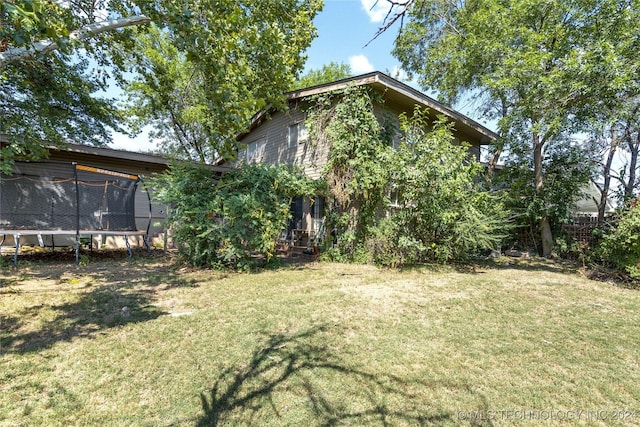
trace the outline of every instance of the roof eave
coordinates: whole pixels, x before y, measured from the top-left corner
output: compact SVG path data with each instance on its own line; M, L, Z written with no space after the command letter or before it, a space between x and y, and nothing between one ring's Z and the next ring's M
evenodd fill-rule
M437 113L443 114L456 122L460 123L480 136L480 144L489 144L500 136L476 121L409 86L379 71L374 72L346 78L332 82L292 91L285 93L288 101L294 101L320 94L343 89L351 85L360 86L377 84L390 89L429 108ZM239 134L236 140L240 140L253 130L263 121L266 116L274 111L274 107L271 105L255 114L247 131Z
M486 145L500 136L474 120L413 88L379 71L373 72L303 89L289 92L286 94L289 100L295 100L315 95L345 88L349 85L354 85L358 86L378 84L395 91L421 104L438 113L445 115L482 135L481 142Z

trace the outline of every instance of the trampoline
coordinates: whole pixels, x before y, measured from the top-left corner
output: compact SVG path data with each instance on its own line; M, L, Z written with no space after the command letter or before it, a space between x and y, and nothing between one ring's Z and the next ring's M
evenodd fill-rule
M129 239L132 235L142 237L147 253L151 252L148 241L148 235L151 222L151 204L148 191L149 213L146 229L139 230L136 224L135 197L138 185L143 183L139 176L75 163L57 162L16 162L11 175L1 174L0 182L0 249L7 236L13 236L15 244L14 264L17 264L21 236L37 236L41 246L44 246L42 236L51 236L53 246L53 236L75 236L75 260L78 265L81 239L94 236L124 236L129 258L133 255Z

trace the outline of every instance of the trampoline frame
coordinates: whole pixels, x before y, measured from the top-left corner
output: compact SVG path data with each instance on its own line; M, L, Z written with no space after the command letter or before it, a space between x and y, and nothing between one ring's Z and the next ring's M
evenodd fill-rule
M13 257L14 265L17 265L18 254L20 247L20 240L21 236L38 236L39 242L43 242L41 236L45 235L52 236L52 243L54 235L75 236L75 263L79 265L79 257L80 241L81 237L106 236L124 236L129 258L133 257L133 254L129 240L129 236L141 236L148 254L151 254L151 249L148 241L148 237L152 218L152 213L151 200L148 189L140 176L118 172L100 168L82 165L75 162L71 162L76 188L76 229L58 230L0 229L0 235L2 235L0 242L0 252L7 235L14 237L15 249ZM149 210L146 230L114 230L92 229L80 229L80 211L77 169L95 173L118 177L124 177L128 179L135 180L136 184L141 183L147 195Z

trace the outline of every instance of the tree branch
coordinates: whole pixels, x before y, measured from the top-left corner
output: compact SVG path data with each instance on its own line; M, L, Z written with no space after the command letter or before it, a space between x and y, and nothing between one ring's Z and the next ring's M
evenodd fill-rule
M367 42L364 47L366 47L392 26L399 20L401 21L401 28L403 27L403 23L406 13L410 7L414 0L403 0L399 1L393 0L386 0L390 5L386 15L382 23L383 24L374 35L372 39ZM400 7L401 10L392 14L395 7ZM377 5L378 1L376 1L372 7L372 8Z
M143 15L137 15L129 17L99 22L87 25L78 30L71 33L67 40L77 40L81 41L100 34L106 32L125 27L150 23L151 19ZM29 58L38 53L45 54L59 48L58 43L51 40L42 40L34 43L30 48L21 47L9 49L4 52L0 52L0 70L9 64L24 59Z

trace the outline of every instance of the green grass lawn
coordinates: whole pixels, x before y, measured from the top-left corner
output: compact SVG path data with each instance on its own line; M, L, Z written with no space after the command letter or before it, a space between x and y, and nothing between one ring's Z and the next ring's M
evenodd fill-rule
M66 264L25 265L0 269L0 425L133 425L138 426L285 425L636 425L640 424L640 292L586 279L577 272L557 264L531 261L507 266L504 260L459 271L445 268L387 271L368 266L315 264L253 274L227 274L174 268L158 257L131 261L92 262L80 268Z

